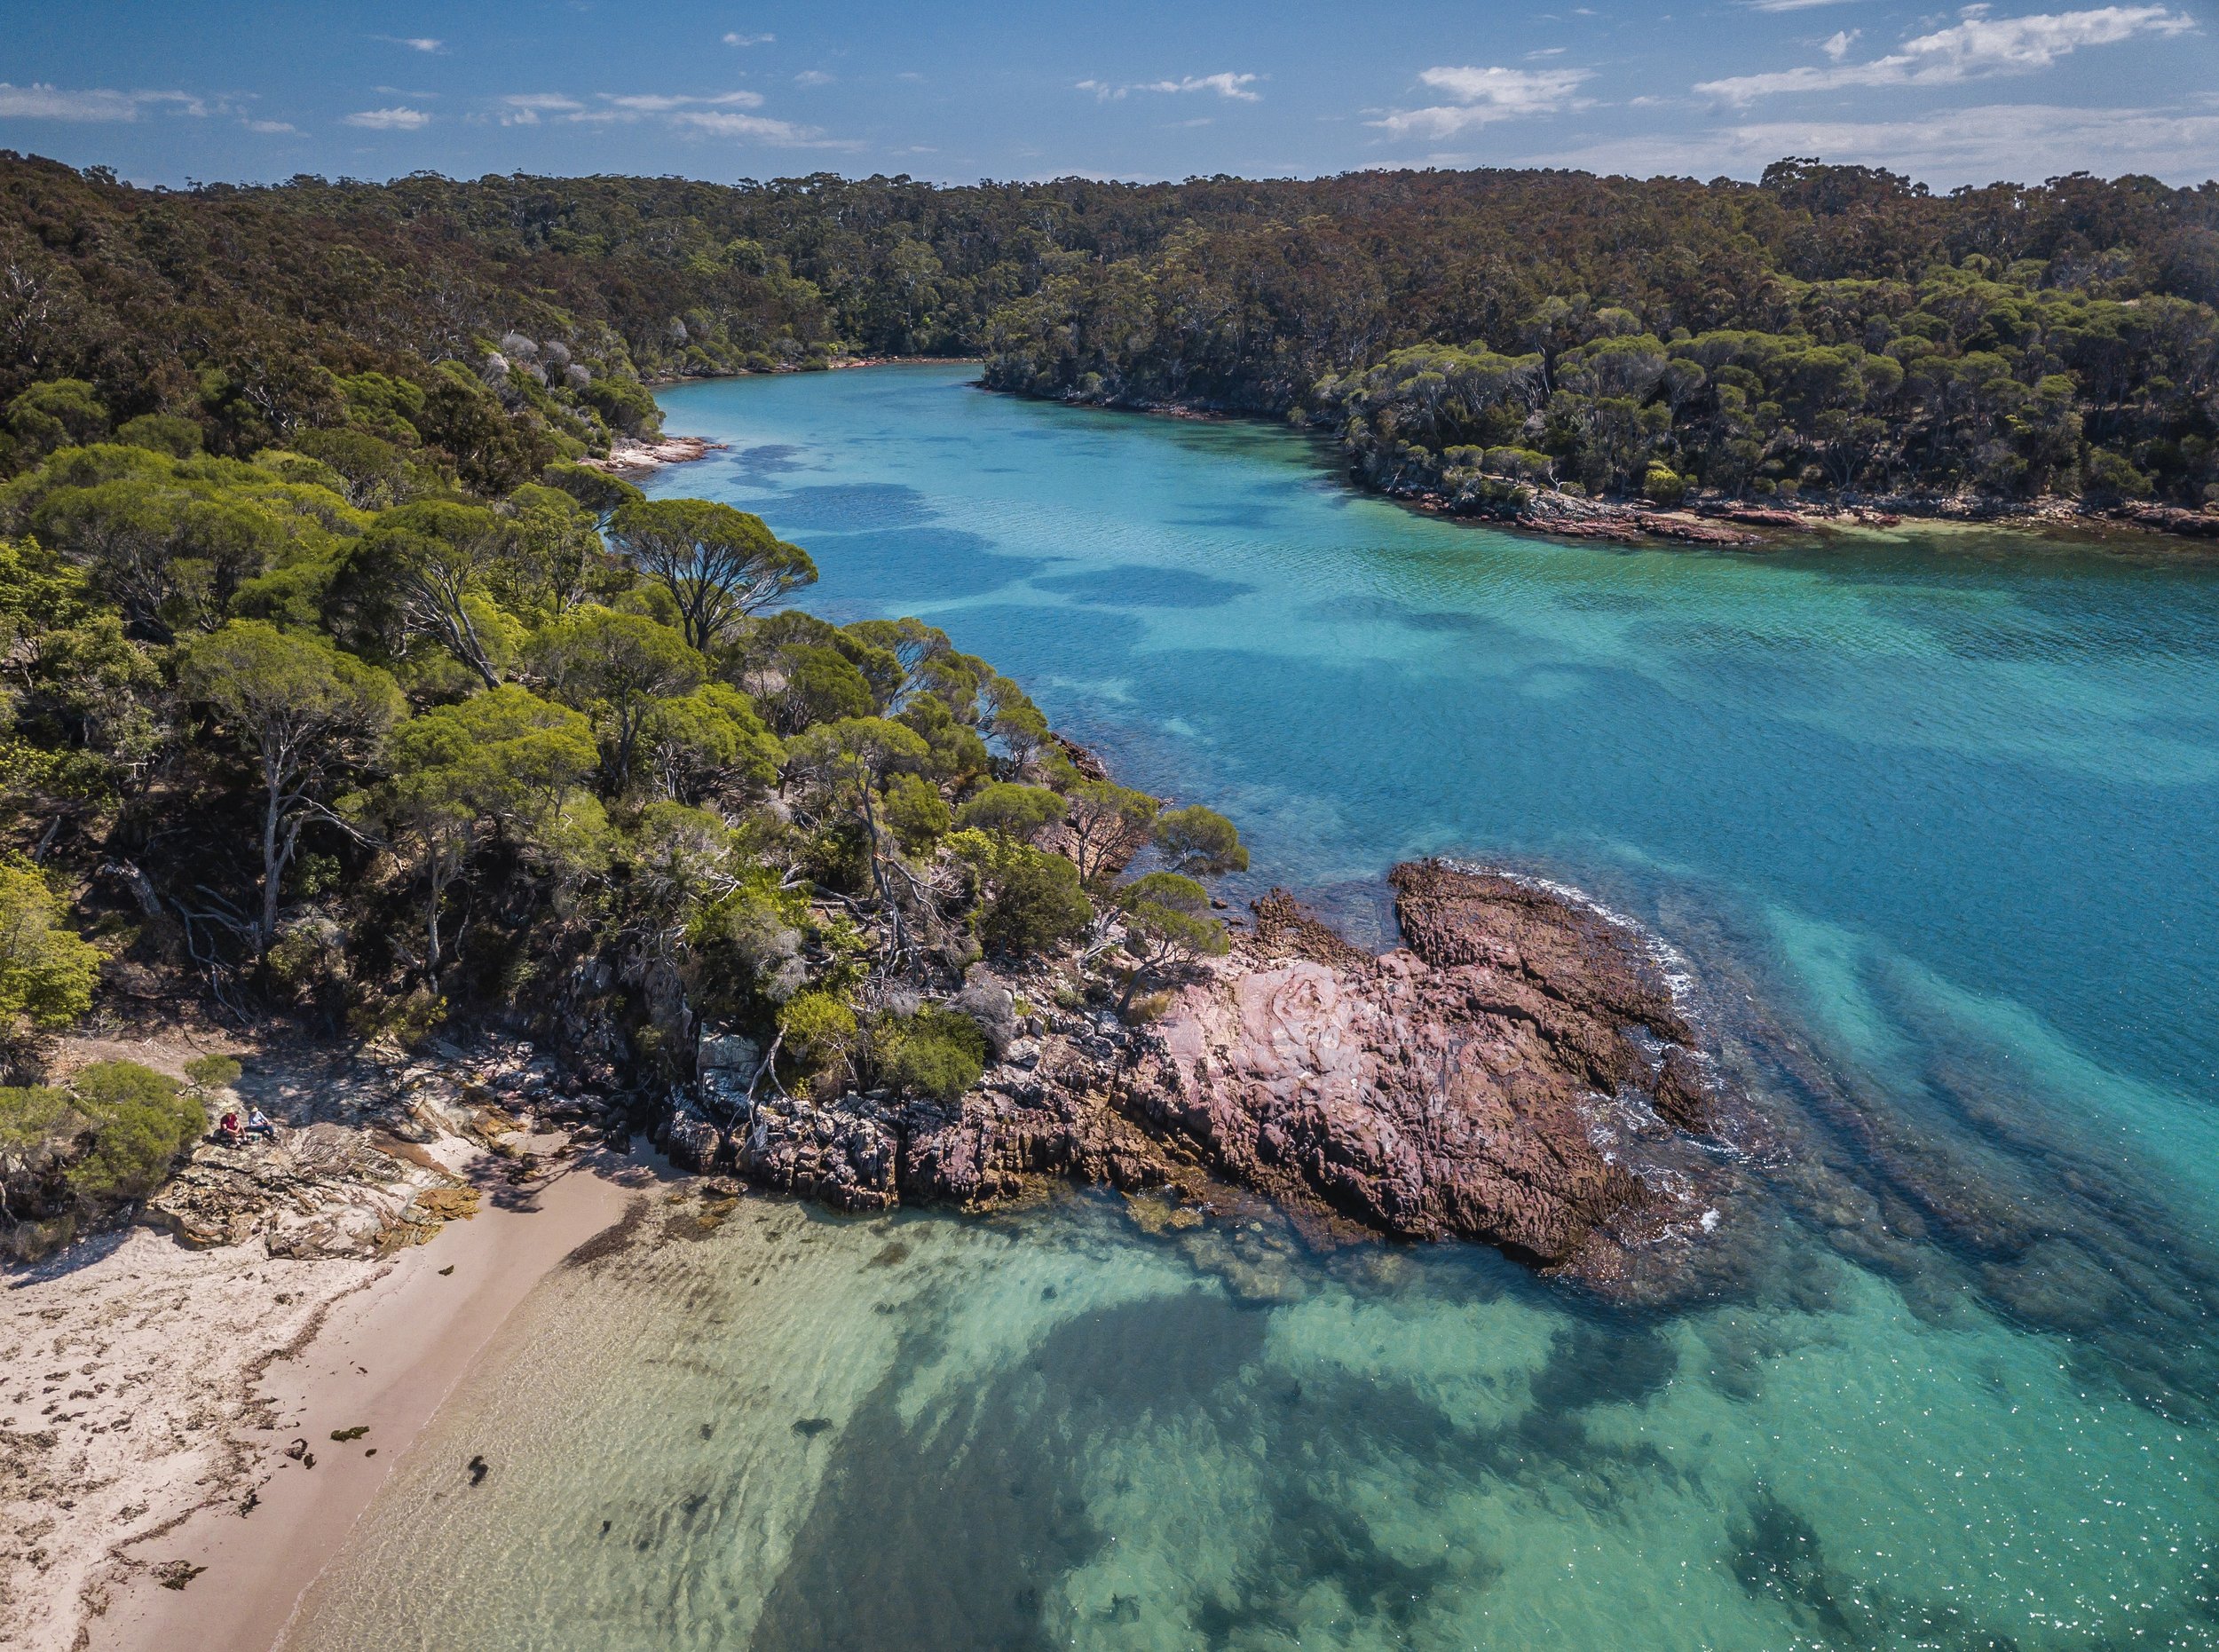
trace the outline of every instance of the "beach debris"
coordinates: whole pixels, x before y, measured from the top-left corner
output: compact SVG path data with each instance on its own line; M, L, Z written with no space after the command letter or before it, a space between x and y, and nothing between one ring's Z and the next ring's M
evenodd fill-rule
M193 1578L206 1570L206 1567L194 1565L182 1560L174 1560L159 1565L154 1569L163 1588L182 1592Z
M436 1271L441 1277L450 1276L454 1272L455 1265L450 1264Z
M367 1426L355 1426L348 1428L332 1431L329 1437L333 1442L341 1443L349 1442L361 1438L370 1431Z
M467 1466L470 1475L470 1483L474 1486L482 1482L489 1471L489 1466L482 1455L474 1455Z

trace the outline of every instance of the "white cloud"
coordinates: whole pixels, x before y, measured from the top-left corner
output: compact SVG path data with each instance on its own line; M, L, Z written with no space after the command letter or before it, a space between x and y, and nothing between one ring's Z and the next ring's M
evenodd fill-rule
M794 76L794 82L798 85L811 87L825 85L833 83L835 77L822 70L811 69L801 72Z
M380 35L373 38L422 53L434 54L441 52L445 43L443 40L432 37L405 37Z
M1844 61L1850 50L1861 34L1861 30L1838 31L1825 42L1822 50L1829 59L1837 63Z
M718 136L746 138L782 146L811 145L821 136L817 129L797 126L786 121L720 110L686 110L673 116L673 123Z
M1831 68L1812 66L1701 83L1694 90L1739 105L1777 93L1817 91L1855 86L1953 83L1996 75L2039 70L2082 48L2113 43L2144 36L2172 36L2196 30L2194 19L2162 5L2118 6L2011 18L1993 18L1985 5L1974 5L1959 13L1962 20L1950 28L1908 40L1896 51L1859 65L1838 60Z
M1248 89L1262 77L1250 73L1219 72L1213 74L1118 85L1090 78L1075 83L1075 89L1093 93L1099 102L1122 99L1135 91L1171 94L1212 92L1225 99L1252 103L1261 101L1261 94Z
M1749 8L1761 12L1774 13L1791 12L1844 4L1846 0L1749 0Z
M665 94L598 95L612 108L636 114L665 114L691 107L757 108L764 102L761 93L742 90L707 97Z
M1456 99L1454 104L1393 111L1369 123L1395 137L1447 138L1473 126L1517 118L1551 114L1584 105L1576 96L1577 87L1591 77L1591 71L1582 69L1522 70L1499 67L1428 67L1417 76L1423 83Z
M499 121L501 124L510 126L537 125L544 115L568 115L582 110L585 106L574 99L558 93L513 94L500 99Z
M777 36L771 33L748 34L735 32L727 32L722 37L723 43L729 46L745 48L775 42Z
M737 90L708 96L667 93L597 93L591 103L561 93L549 92L511 95L499 99L494 109L502 125L535 125L545 120L601 126L656 122L678 132L751 139L778 146L847 148L860 146L853 143L825 138L819 129L746 112L762 107L764 96L753 91Z
M31 119L89 122L131 122L149 109L166 108L171 113L203 117L210 113L210 106L197 97L179 91L122 91L106 89L68 90L41 83L21 87L0 81L0 118Z
M1833 162L1886 166L1939 189L2008 179L2026 183L2084 169L2107 177L2142 172L2183 186L2212 178L2219 149L2219 115L2128 108L2088 108L2002 104L1957 109L1917 118L1883 122L1762 122L1721 127L1702 133L1617 138L1516 158L1516 164L1560 166L1645 176L1664 173L1708 178L1720 174L1752 178L1783 154L1822 155Z
M298 129L290 123L283 121L263 119L247 119L241 123L248 130L262 134L296 133Z
M418 130L430 123L431 117L428 113L406 107L395 107L352 113L344 117L344 123L349 126L378 130Z

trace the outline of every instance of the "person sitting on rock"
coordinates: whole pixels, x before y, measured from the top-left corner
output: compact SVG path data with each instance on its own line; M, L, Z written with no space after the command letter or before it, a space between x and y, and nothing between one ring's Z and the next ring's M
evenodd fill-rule
M276 1127L272 1120L265 1116L259 1108L251 1109L245 1127L245 1134L250 1137L256 1137L267 1142L274 1142L277 1135Z
M229 1110L223 1114L218 1123L217 1133L226 1145L236 1146L242 1141L243 1134L241 1120L235 1110Z

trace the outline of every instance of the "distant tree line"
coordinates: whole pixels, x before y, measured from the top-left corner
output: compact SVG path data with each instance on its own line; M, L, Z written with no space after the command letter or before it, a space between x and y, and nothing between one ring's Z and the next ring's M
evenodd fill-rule
M1356 469L1371 480L1464 489L1543 479L1608 492L1843 488L2111 493L2198 504L2219 480L2212 457L2219 188L2082 176L1934 194L1879 170L1783 160L1757 182L1607 178L1560 171L1374 172L1311 180L931 186L906 178L817 177L726 186L670 178L413 178L148 192L47 162L0 154L0 394L15 470L73 436L73 391L35 385L78 383L117 426L146 415L192 421L207 452L241 457L329 428L365 431L471 487L505 493L543 466L656 428L642 379L810 367L849 352L975 355L996 388L1123 405L1177 404L1310 420L1342 432ZM422 400L367 414L369 379L414 385Z

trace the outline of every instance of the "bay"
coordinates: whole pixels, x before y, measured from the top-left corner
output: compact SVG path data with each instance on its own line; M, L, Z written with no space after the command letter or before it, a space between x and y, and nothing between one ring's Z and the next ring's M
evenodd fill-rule
M1289 431L1091 412L985 395L962 367L912 367L688 385L663 393L669 427L729 444L652 488L730 500L811 550L824 573L805 605L836 620L915 613L1024 683L1056 725L1100 749L1124 779L1232 814L1255 853L1252 888L1289 884L1366 939L1389 939L1377 874L1409 854L1452 852L1551 876L1636 918L1868 1117L2029 1214L2010 1242L1975 1243L1902 1196L1852 1130L1825 1138L1860 1212L1797 1206L1751 1287L1670 1315L1606 1311L1460 1246L1312 1256L1276 1229L1151 1236L1101 1198L988 1222L930 1213L864 1223L764 1201L696 1242L602 1259L551 1279L504 1333L499 1376L456 1396L317 1591L288 1645L671 1647L2091 1647L2219 1645L2219 1482L2207 1241L2219 1224L2219 570L2191 556L1948 527L1834 534L1759 556L1561 544L1429 519L1346 489L1321 446ZM482 1450L496 1471L474 1489L459 1466Z

